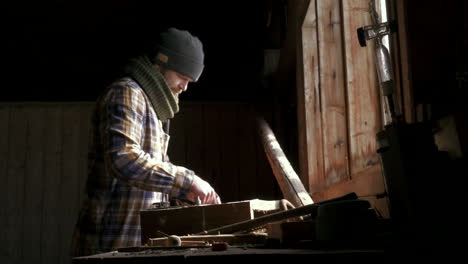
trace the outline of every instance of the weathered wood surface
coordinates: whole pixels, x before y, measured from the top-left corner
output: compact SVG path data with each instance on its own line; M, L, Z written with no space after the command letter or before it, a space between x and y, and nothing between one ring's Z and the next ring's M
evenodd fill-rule
M331 198L335 195L353 191L381 205L380 211L387 211L384 199L377 201L376 196L384 189L381 172L379 172L379 158L377 153L376 134L383 126L380 94L374 62L374 44L371 40L366 48L360 47L355 29L372 23L369 12L369 0L331 1L316 1L310 0L306 14L301 23L302 48L297 52L298 64L298 119L300 155L301 177L309 178L308 188L314 200L318 201ZM355 190L350 189L349 186L354 186Z
M231 202L258 198L270 200L279 198L279 189L264 153L261 143L256 133L255 113L260 110L270 115L267 119L271 121L271 105L267 104L257 105L249 103L227 102L181 102L180 111L171 122L170 132L171 136L168 152L172 163L189 168L212 185L221 197L222 202Z
M7 263L11 261L9 249L6 244L10 241L9 233L11 229L10 218L10 210L11 210L9 201L10 195L9 187L8 182L8 165L9 147L10 125L11 113L10 107L0 106L0 131L2 131L2 136L0 136L0 146L7 146L5 147L0 147L0 171L2 174L1 178L4 184L0 184L0 200L4 202L3 206L0 207L0 216L2 227L0 230L0 243L1 247L0 260L3 263Z
M240 201L214 205L204 205L192 206L174 207L145 210L141 212L142 242L146 243L152 238L163 237L169 235L188 235L223 226L252 219L258 215L263 215L268 213L272 213L292 208L280 200L276 201L272 200L271 201L256 199L251 200Z
M344 68L344 56L343 49L344 45L343 34L343 25L340 6L341 1L337 0L332 0L328 1L316 1L317 22L319 58L319 73L321 89L320 88L321 103L323 147L324 169L326 175L324 188L349 178L348 167L347 107L346 106L346 94Z
M358 198L355 192L351 192L346 194L334 197L334 198L321 201L321 202L310 204L294 208L265 215L249 220L242 221L208 230L194 234L197 235L203 235L227 233L233 233L244 232L254 230L264 226L270 223L280 221L284 221L292 218L296 218L293 220L298 220L302 216L309 215L314 219L317 215L318 209L321 205L338 201L350 200L354 200Z
M319 206L318 204L307 204L309 205L302 206L288 210L284 211L277 212L262 216L253 219L237 222L227 225L200 232L194 235L202 235L219 234L223 233L225 234L248 231L264 226L269 223L277 221L281 221L292 218L296 218L302 216L311 214L315 214Z
M377 147L376 134L382 127L380 104L379 89L374 59L374 43L370 42L366 48L360 47L357 37L356 30L359 26L372 24L368 10L368 1L357 0L343 1L343 13L344 33L346 60L346 64L349 110L348 115L350 146L349 150L350 156L350 169L351 175L355 174L370 167L375 166L379 163L379 158L376 151Z
M0 176L3 182L0 193L5 203L0 210L0 225L4 227L0 231L0 263L17 263L21 261L51 263L70 263L68 255L71 236L84 193L83 188L86 180L88 133L90 117L94 102L48 103L0 103ZM278 188L256 134L254 116L257 107L253 104L229 103L181 102L181 111L171 123L171 138L169 148L170 160L175 164L187 167L206 179L216 187L224 202L237 201L256 198L273 199L277 196ZM266 112L272 106L264 105ZM245 137L250 138L244 143Z
M70 263L69 251L71 234L75 223L84 182L86 167L86 155L89 120L89 113L93 103L5 103L0 105L1 137L5 144L0 144L0 154L3 161L0 166L2 180L5 184L2 192L5 197L1 220L2 232L0 262L5 263Z
M289 162L270 127L262 117L258 117L257 122L259 134L263 144L265 152L285 199L291 202L295 207L311 204L314 202L303 185L300 179Z
M384 183L384 179L382 176L382 170L380 165L368 168L370 169L362 171L358 174L354 174L352 178L348 181L343 181L324 191L312 194L313 199L316 201L321 201L344 195L351 192L355 193L362 199L368 200L377 213L383 217L388 218L389 216L387 196L386 198L383 194L385 193Z
M319 64L319 52L317 42L317 27L316 4L316 0L311 0L308 6L305 18L302 24L301 33L302 40L299 44L298 51L298 74L299 78L298 95L298 122L299 146L300 170L301 178L306 178L309 192L314 193L323 189L325 178L323 157L322 138L323 133L322 128L320 89Z
M62 142L63 113L62 106L50 106L46 108L46 118L48 126L48 130L44 138L44 143L48 146L47 153L44 157L44 175L47 175L44 180L44 193L42 209L43 210L41 218L43 224L40 228L42 236L40 241L41 255L42 262L49 263L59 263L57 252L60 252L60 244L65 235L59 232L59 223L62 221L61 204L58 198L58 194L61 175L61 165L62 153L66 151L63 147ZM82 175L84 181L86 176Z

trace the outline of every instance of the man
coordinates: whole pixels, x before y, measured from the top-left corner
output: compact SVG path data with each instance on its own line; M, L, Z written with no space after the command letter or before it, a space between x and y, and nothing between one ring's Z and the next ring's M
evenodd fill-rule
M174 198L207 204L216 204L221 203L219 196L211 186L192 171L183 167L174 165L169 162L166 154L169 137L164 131L162 124L172 118L178 111L178 95L187 89L188 83L197 81L203 69L204 54L200 40L186 31L171 28L161 34L152 53L132 59L125 67L125 77L114 82L98 100L93 117L93 129L91 133L89 156L89 171L86 189L87 196L80 214L73 238L72 252L74 256L88 255L111 251L121 247L141 246L140 235L140 210L150 208L152 204Z

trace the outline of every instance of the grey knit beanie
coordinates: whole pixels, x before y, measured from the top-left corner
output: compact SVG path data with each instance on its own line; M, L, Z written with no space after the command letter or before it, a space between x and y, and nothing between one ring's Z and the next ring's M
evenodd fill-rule
M153 62L161 66L175 71L190 78L194 81L197 81L203 71L204 65L204 55L202 43L198 38L192 35L188 31L169 28L168 30L161 33L156 44L156 53Z

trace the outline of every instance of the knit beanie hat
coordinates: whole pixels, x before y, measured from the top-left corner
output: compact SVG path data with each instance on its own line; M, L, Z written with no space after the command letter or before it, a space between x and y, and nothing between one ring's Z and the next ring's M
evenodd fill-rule
M172 70L192 79L193 81L197 81L203 71L204 65L204 55L202 43L198 38L192 35L187 31L170 28L166 31L161 33L156 44L156 51L155 56L153 59L153 63Z

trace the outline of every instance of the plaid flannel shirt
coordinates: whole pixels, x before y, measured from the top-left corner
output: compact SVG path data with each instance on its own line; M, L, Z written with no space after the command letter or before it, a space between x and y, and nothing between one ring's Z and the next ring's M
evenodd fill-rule
M146 209L166 196L175 197L185 199L192 184L194 172L185 168L173 165L169 162L166 154L169 137L163 130L161 121L157 117L150 101L139 85L130 78L124 78L112 84L104 97L99 100L93 117L93 129L91 133L88 164L89 171L86 189L87 196L81 209L72 244L72 255L80 256L107 252L122 247L141 246L140 210Z

